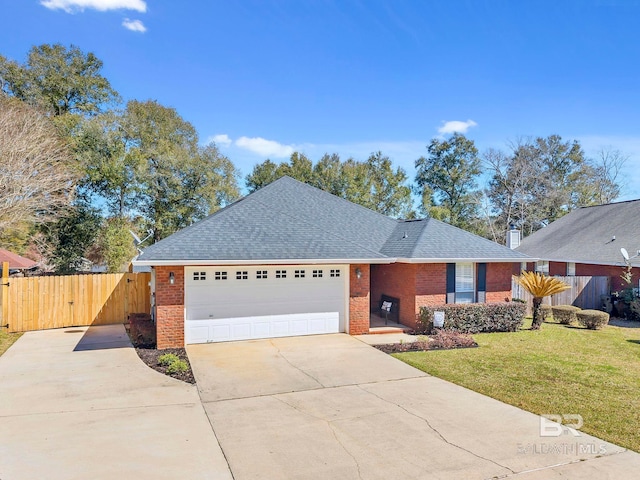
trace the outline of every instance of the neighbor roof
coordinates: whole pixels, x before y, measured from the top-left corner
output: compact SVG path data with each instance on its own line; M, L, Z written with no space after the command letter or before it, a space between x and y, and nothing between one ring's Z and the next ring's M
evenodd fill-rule
M457 228L432 219L405 221L393 219L288 177L283 177L198 222L145 249L135 263L139 265L190 264L314 262L346 262L387 263L399 261L436 261L463 259L502 261L520 261L529 259L527 256Z
M546 227L523 239L518 251L544 260L595 264L624 265L620 249L625 248L631 256L636 255L640 249L640 199L603 205L579 208L553 222ZM640 258L631 261L635 265L640 265Z
M27 258L18 255L14 253L4 249L0 249L0 267L3 262L9 262L9 268L17 270L30 269L36 266L37 262Z

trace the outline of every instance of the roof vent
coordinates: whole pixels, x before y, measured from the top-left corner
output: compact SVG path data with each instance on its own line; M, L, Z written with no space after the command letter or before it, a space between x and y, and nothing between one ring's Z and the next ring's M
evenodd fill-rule
M405 231L402 238L404 239L408 238L408 235L406 231Z

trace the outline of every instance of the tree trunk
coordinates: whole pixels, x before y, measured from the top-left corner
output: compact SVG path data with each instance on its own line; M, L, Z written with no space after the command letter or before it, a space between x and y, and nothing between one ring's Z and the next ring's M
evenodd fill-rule
M533 315L532 330L539 330L544 320L544 316L542 311L540 307L541 303L542 303L543 297L533 297Z

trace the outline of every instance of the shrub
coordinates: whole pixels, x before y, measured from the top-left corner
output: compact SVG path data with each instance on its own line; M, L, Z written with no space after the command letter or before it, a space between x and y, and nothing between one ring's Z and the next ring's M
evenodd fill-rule
M178 356L172 353L168 353L162 355L158 357L158 363L161 365L166 367L180 360Z
M581 325L589 329L600 329L609 322L609 314L605 312L597 310L583 310L576 313L577 319Z
M543 304L539 306L543 317L543 321L548 321L553 319L552 306L550 305Z
M526 305L518 302L507 302L503 303L471 304L451 304L436 306L421 307L417 322L417 333L430 333L433 329L434 311L445 311L445 317L444 330L465 333L496 332L500 331L507 332L517 331L521 327L526 311Z
M636 299L629 303L629 312L627 316L628 319L633 320L640 320L640 300Z
M470 335L453 331L448 331L437 329L434 334L430 336L430 340L429 349L447 349L465 347L473 347L478 345L476 343Z
M182 373L188 370L188 364L183 360L177 359L171 363L166 369L166 373L171 374L178 373Z
M576 313L582 309L571 305L560 305L558 306L553 306L552 308L553 318L561 324L569 325L577 321Z

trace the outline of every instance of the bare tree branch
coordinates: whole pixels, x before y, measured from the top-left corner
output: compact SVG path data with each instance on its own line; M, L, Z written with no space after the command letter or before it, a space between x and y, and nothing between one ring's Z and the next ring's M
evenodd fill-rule
M73 196L76 176L70 166L70 156L65 142L60 139L54 127L48 119L37 111L17 100L0 97L0 230L9 229L20 222L39 223L51 220L61 209L69 204Z

